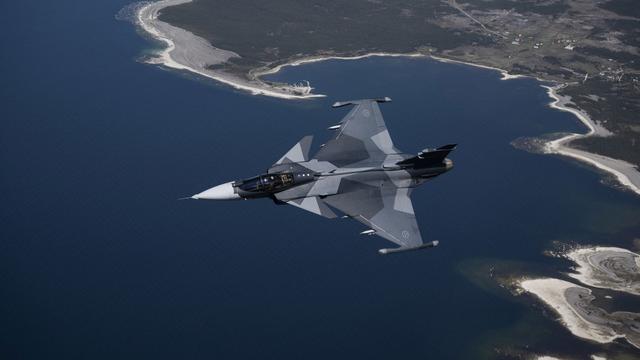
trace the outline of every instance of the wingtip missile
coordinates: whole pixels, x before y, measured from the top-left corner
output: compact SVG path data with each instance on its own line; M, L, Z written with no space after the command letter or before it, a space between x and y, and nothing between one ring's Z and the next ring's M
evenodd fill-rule
M403 247L403 246L396 248L390 248L380 249L378 250L379 254L385 255L386 254L396 253L410 251L419 250L428 248L435 247L439 245L439 241L436 240L431 242L416 246L410 247Z

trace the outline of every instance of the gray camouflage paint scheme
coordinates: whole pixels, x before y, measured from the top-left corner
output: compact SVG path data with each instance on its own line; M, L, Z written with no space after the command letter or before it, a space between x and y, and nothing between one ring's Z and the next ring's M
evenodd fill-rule
M405 154L395 148L381 114L378 103L391 101L389 98L348 101L335 103L333 107L355 105L339 124L329 128L338 132L312 158L308 156L313 136L306 136L295 145L260 178L268 181L282 174L290 174L293 180L286 184L267 189L246 191L247 180L224 184L192 197L198 199L218 199L271 197L275 202L289 204L328 218L336 218L333 208L371 228L363 234L376 234L400 246L394 249L380 249L381 254L437 246L437 241L424 244L416 219L410 197L412 189L426 181L451 169L453 162L445 157L456 145L449 145L433 150L424 150L418 156ZM234 192L223 197L214 194L223 185Z

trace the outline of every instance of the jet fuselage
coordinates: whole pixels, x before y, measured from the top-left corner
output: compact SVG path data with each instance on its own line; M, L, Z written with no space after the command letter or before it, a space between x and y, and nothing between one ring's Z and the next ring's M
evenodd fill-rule
M403 167L398 165L378 167L343 168L326 172L317 172L309 171L304 162L287 166L273 167L266 173L246 179L223 183L193 196L194 199L215 200L227 200L250 199L269 197L273 198L274 194L296 187L338 176L343 177L348 176L352 179L362 183L378 186L381 181L391 180L403 187L417 187L427 180L449 171L453 166L451 159L445 158L442 163L425 167ZM307 171L295 171L301 167Z
M327 128L335 133L313 156L309 156L313 136L305 136L261 175L242 180L227 182L194 195L192 199L220 200L270 198L277 204L287 204L329 219L337 218L341 212L341 217L354 219L369 228L360 234L371 235L375 234L398 245L398 248L380 249L379 253L384 254L435 247L439 241L424 242L417 221L411 198L412 189L428 180L448 171L453 167L453 162L446 157L456 148L455 144L444 145L434 149L425 149L416 155L411 155L401 152L394 145L379 108L378 103L388 103L392 99L383 98L336 102L333 107L353 106L337 125Z

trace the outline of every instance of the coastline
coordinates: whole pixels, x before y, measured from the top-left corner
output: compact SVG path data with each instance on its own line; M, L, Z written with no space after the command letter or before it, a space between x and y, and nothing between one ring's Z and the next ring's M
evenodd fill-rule
M429 55L429 57L435 60L445 63L452 63L466 65L499 72L501 75L501 80L508 80L522 78L534 78L542 83L545 80L534 77L525 75L515 75L509 74L506 70L498 68L485 65L466 62L458 60L451 59L440 57L433 55Z
M545 80L525 75L511 75L505 70L485 65L470 63L417 52L413 53L385 53L381 52L352 56L321 56L298 59L270 68L260 68L250 72L248 79L220 71L209 69L209 65L225 63L230 58L240 56L232 52L216 48L201 38L185 30L174 27L157 19L159 12L165 7L187 3L194 0L161 0L145 4L136 11L136 24L153 38L167 45L153 58L146 61L149 63L164 66L168 68L187 71L218 81L239 90L247 91L254 95L262 95L285 99L307 99L327 96L312 93L313 88L309 85L278 85L266 83L259 79L263 76L276 73L288 66L295 66L327 60L355 60L371 57L423 57L446 63L456 63L500 72L502 80L532 77L543 83ZM581 110L567 106L571 103L569 97L560 95L556 92L566 85L562 84L554 86L540 85L547 90L547 94L552 100L549 107L571 113L590 130L585 134L572 133L559 139L545 142L544 153L564 155L591 165L611 175L625 188L640 196L640 173L633 164L604 156L572 148L568 145L572 140L594 136L607 136L611 133L592 120ZM195 44L199 51L184 57L186 47L191 47ZM179 34L180 39L170 37ZM177 54L173 52L182 52L182 58Z
M374 53L368 53L363 55L351 56L325 56L309 57L296 60L270 68L252 73L257 77L278 73L282 68L291 66L292 67L328 60L357 60L372 57L422 57L426 58L429 56L419 53L408 53L404 54L398 53L387 53L378 52Z
M544 148L544 152L548 154L558 154L570 157L589 164L614 176L617 181L623 186L640 196L640 171L637 170L634 165L622 160L615 159L573 148L568 145L572 140L594 136L611 136L610 132L592 120L587 114L580 110L568 106L571 102L569 97L557 94L557 90L562 89L564 85L549 86L545 85L540 85L547 90L548 96L553 100L548 106L558 110L568 112L575 116L590 130L585 134L572 133L558 139L547 142Z
M166 47L157 52L154 57L146 60L147 63L165 66L172 69L188 71L214 80L230 86L236 89L247 91L255 95L262 95L286 99L303 99L325 96L311 93L312 88L307 86L283 85L278 88L262 82L258 79L250 80L239 77L235 75L209 69L209 66L226 62L230 58L239 57L239 55L230 51L215 48L205 40L189 32L158 20L159 12L166 7L188 3L193 0L160 0L145 4L136 10L135 23L146 33L154 39L164 43ZM193 53L188 53L185 49L194 47L198 50Z

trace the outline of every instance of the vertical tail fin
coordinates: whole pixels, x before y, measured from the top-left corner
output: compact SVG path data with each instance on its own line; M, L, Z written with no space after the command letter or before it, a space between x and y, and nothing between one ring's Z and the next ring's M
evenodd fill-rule
M430 166L437 165L443 162L447 155L456 148L457 144L449 144L440 147L434 150L426 149L420 152L417 156L398 162L397 165L404 166L422 167L426 167Z

